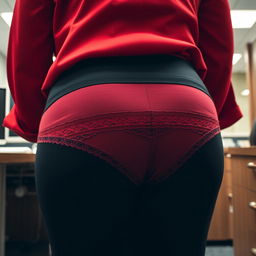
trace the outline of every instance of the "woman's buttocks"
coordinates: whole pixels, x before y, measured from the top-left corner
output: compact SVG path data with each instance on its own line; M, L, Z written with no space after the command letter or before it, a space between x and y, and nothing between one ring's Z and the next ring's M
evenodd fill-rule
M78 119L114 113L131 112L143 112L147 111L152 112L176 112L197 113L217 119L217 114L216 109L212 100L207 94L200 90L190 86L178 84L117 84L100 84L81 88L71 92L63 96L54 102L43 114L40 124L40 129L46 129L56 125Z

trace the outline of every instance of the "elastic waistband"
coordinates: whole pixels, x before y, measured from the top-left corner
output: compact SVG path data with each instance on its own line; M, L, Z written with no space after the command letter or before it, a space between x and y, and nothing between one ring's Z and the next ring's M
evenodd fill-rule
M198 89L204 92L212 99L210 94L205 85L190 62L179 57L171 55L164 55L161 54L157 55L120 56L85 59L77 63L69 69L64 71L58 78L54 84L50 89L45 107L44 112L58 99L68 93L80 88L99 84L114 83L155 83L172 84L180 84L190 86Z

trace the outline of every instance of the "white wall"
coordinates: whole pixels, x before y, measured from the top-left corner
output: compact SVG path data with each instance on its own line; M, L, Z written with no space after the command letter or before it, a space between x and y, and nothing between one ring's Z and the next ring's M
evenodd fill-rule
M239 136L244 135L249 136L250 131L251 129L249 123L249 96L250 95L246 96L241 95L241 93L244 89L248 89L246 79L246 74L244 73L233 73L232 76L232 82L236 99L238 105L239 105L244 116L241 119L231 126L221 131L223 136L225 135L230 136L230 134L235 136L235 135Z
M0 86L3 87L1 86L7 87L8 85L6 71L6 60L5 56L0 53Z

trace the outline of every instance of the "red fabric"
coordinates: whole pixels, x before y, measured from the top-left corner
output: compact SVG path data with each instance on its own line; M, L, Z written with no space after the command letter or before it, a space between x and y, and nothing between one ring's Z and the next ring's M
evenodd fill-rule
M29 141L36 142L40 123L49 90L59 75L74 64L81 60L94 57L154 54L166 54L178 56L190 61L194 66L213 98L219 118L221 130L228 127L238 121L243 115L236 101L231 80L234 45L230 11L228 0L209 0L205 1L193 0L175 0L171 1L147 0L142 2L134 0L116 0L86 1L74 0L70 1L52 0L40 0L36 1L24 0L16 0L14 8L12 24L10 29L7 58L7 75L10 89L15 104L4 120L2 124ZM56 57L56 62L51 61L53 53Z
M88 152L104 160L120 171L135 184L141 184L148 178L147 182L158 182L172 174L186 162L188 158L204 144L220 132L219 122L214 104L210 97L198 89L184 85L168 84L100 84L102 85L81 88L65 95L52 104L46 111L42 117L39 130L38 143L54 143L72 147Z

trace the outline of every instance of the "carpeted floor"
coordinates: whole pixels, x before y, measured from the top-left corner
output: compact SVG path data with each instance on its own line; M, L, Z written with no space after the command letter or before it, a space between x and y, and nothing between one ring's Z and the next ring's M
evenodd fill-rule
M207 246L206 248L206 252L205 256L234 256L234 251L232 246Z
M6 248L6 256L49 256L48 249L48 244L46 243L42 243L28 244L20 243L22 244L11 245L7 245ZM206 247L206 252L205 256L234 256L233 248L234 247L230 246L211 245Z

